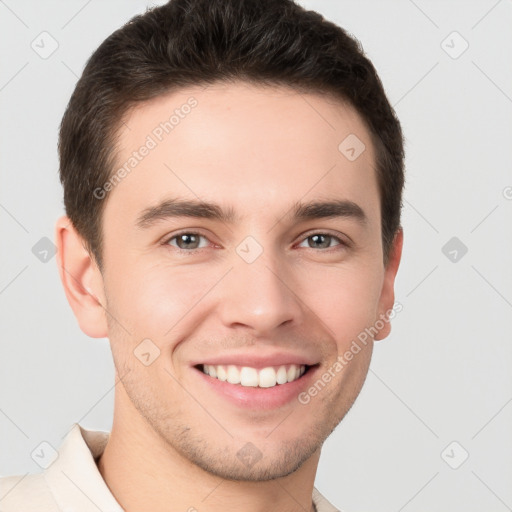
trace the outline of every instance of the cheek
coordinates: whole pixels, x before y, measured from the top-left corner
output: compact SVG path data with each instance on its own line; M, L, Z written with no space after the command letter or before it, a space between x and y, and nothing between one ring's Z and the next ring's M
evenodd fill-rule
M169 265L159 263L154 265L142 265L135 259L124 264L120 262L111 273L108 284L110 295L115 298L115 304L110 313L130 332L133 343L149 337L163 350L173 349L169 345L189 335L200 323L202 318L218 306L211 301L214 294L209 294L218 282L220 277L225 271L217 266ZM306 320L312 314L326 326L338 345L338 353L367 327L375 322L383 275L378 266L354 260L353 264L336 267L319 264L299 266L287 276L304 312L304 318L297 318L298 323Z
M330 330L330 332L337 341L339 352L369 326L375 322L378 314L378 304L382 283L382 273L374 271L366 272L354 267L348 268L331 269L322 276L320 275L315 276L314 272L308 272L308 285L304 284L304 290L308 290L304 297L307 304ZM324 284L321 286L310 286L311 281Z
M201 301L218 279L218 274L214 273L197 272L190 266L168 266L162 265L139 268L134 264L129 274L129 279L123 279L120 272L110 284L110 292L115 296L116 312L126 325L133 337L149 337L163 343L164 338L176 337L182 328L186 325L189 318L201 310Z

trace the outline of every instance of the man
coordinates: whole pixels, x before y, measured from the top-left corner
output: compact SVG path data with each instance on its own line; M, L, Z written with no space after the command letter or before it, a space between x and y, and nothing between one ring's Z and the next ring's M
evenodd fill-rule
M83 332L92 337L109 337L116 370L115 407L111 434L89 431L76 424L61 447L57 460L41 474L2 481L2 511L212 511L337 511L313 486L323 443L347 413L361 389L369 367L373 342L388 336L394 309L394 281L401 255L402 237L400 218L404 155L401 129L373 67L357 43L340 28L288 0L173 0L136 17L104 41L88 62L72 96L61 125L59 148L66 214L56 224L59 272L69 302Z

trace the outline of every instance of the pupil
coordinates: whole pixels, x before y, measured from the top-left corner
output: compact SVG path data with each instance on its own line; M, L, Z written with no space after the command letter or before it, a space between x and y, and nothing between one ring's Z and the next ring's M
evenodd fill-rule
M313 235L312 238L315 244L317 244L316 247L320 246L319 245L323 247L328 247L328 241L330 237L328 236L320 235L316 234L318 235ZM323 243L322 241L323 238Z
M192 245L197 242L195 235L185 234L184 234L180 236L180 240L184 246L189 247Z

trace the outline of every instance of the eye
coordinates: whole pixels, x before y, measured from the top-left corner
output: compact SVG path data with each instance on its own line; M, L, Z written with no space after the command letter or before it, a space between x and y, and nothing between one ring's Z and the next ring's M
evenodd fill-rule
M334 244L334 246L347 246L340 238L330 234L326 233L316 233L310 235L304 239L302 243L307 242L309 247L310 248L327 249L333 247L330 243L334 241L339 242ZM310 243L307 241L312 241Z
M165 243L166 245L170 245L177 248L181 250L191 250L203 248L208 246L208 243L201 245L200 239L208 240L206 237L198 233L192 232L185 232L175 235L168 239Z
M176 234L164 241L163 245L171 246L181 251L190 252L204 248L209 247L209 241L207 237L197 232L184 232ZM326 233L313 233L305 238L298 247L306 247L302 244L307 243L307 248L320 249L343 248L348 246L340 237Z

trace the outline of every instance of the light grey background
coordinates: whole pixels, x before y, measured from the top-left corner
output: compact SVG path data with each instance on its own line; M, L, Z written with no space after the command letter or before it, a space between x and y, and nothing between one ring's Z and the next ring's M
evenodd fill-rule
M404 310L394 319L392 336L377 344L365 387L349 414L325 444L315 485L337 506L347 511L475 511L500 512L512 509L512 314L512 0L434 1L418 0L374 1L303 0L302 5L317 10L355 35L376 67L406 132L407 178L404 213L405 244L395 295ZM34 247L44 236L53 240L55 219L63 213L56 146L58 125L76 81L88 57L107 35L151 3L140 0L65 0L56 1L0 0L0 173L1 264L0 269L1 350L0 357L0 475L40 471L30 454L43 440L57 448L74 421L93 429L111 430L114 391L113 365L107 339L90 339L81 332L67 302L57 272L56 259ZM59 45L54 53L44 60L30 45L49 51L52 41L42 33L46 30ZM452 237L456 245L441 250ZM468 248L462 258L461 243Z

